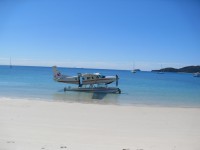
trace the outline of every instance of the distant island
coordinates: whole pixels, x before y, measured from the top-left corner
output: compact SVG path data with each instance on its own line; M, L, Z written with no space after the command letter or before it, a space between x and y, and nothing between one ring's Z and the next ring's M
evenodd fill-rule
M152 72L178 72L191 73L195 73L200 72L200 66L188 66L178 69L170 67L161 69L159 70L152 70Z

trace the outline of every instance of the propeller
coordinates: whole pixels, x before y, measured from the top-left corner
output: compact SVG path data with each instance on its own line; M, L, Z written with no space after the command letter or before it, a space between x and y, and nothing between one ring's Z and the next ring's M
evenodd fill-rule
M78 73L78 81L79 87L82 87L81 74L82 73Z
M119 78L117 74L116 76L116 86L118 86L118 82Z

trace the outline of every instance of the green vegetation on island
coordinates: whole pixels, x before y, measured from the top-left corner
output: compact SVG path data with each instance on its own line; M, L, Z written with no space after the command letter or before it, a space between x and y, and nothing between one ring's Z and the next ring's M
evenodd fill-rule
M151 70L154 72L180 72L189 73L193 73L200 72L200 66L188 66L178 69L170 67L161 69L159 70Z

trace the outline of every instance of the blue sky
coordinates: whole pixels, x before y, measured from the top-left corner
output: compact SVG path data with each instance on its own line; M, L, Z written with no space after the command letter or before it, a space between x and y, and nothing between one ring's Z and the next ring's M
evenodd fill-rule
M48 66L54 65L68 67L127 69L138 68L145 70L160 69L160 67L181 67L191 65L200 65L200 0L16 0L0 0L0 65L9 64L11 56L13 65L25 65Z

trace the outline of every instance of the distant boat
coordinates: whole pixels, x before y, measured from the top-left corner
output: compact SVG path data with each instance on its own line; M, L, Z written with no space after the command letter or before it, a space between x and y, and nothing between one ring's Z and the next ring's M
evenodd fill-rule
M132 73L136 73L136 70L131 70Z
M161 69L163 69L161 64L161 68L158 73L159 74L164 74L163 70Z
M133 63L133 69L131 71L132 73L136 73L136 70Z
M196 77L200 77L200 72L197 72L196 74L195 72L193 76Z
M11 56L10 59L10 68L12 68Z
M158 74L164 74L164 72L160 71L159 70Z

